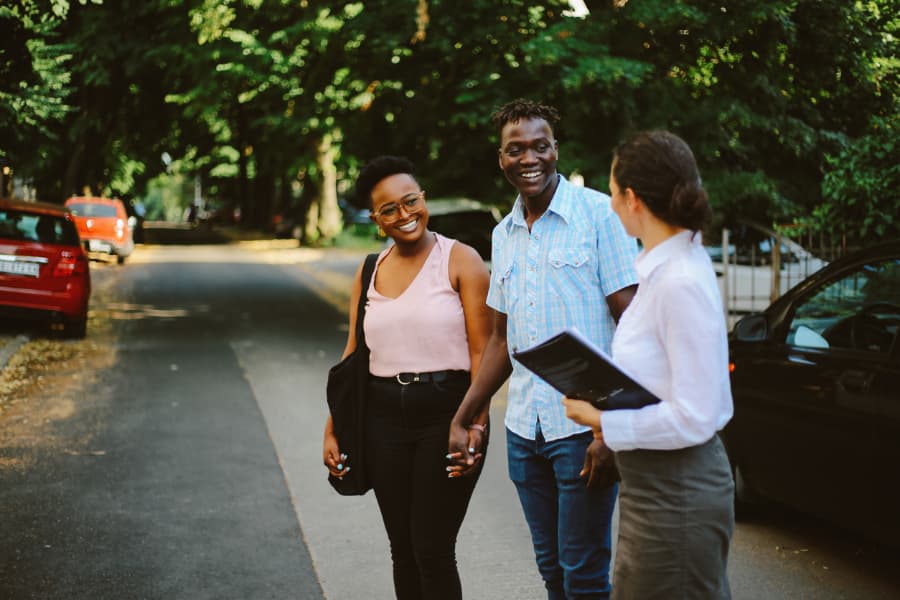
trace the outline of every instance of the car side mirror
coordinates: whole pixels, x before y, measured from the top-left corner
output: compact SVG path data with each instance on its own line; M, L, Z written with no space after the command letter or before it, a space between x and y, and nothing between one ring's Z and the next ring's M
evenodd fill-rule
M733 332L736 340L744 342L756 342L763 341L767 338L768 332L768 323L764 314L751 314L741 319L735 324Z
M127 220L128 224L131 229L134 229L137 223L137 221L136 217L132 215L133 216L129 216Z

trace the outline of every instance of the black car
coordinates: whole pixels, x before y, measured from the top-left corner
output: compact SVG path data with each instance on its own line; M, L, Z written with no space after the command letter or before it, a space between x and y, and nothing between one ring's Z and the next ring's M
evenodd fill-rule
M473 247L486 262L491 260L491 243L493 228L498 224L502 217L498 208L469 198L457 197L455 198L444 198L428 199L427 204L429 215L428 226L431 230L464 243Z
M735 414L722 434L735 472L738 502L761 497L795 508L890 544L897 544L900 537L900 487L896 482L900 460L900 241L872 247L834 262L802 281L760 314L746 316L735 325L730 341Z

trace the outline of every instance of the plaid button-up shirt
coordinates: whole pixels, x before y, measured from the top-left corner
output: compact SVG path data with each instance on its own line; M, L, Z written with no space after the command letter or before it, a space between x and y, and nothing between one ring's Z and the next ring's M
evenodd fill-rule
M492 273L487 305L507 315L508 348L510 352L531 347L571 326L609 353L615 325L606 302L606 296L638 282L633 264L638 251L636 241L627 235L620 221L611 208L609 197L597 191L572 185L562 176L547 211L534 223L530 232L525 221L522 197L517 198L513 209L494 230L492 241ZM534 440L536 421L540 419L542 434L548 441L567 437L590 429L566 418L560 394L512 358L513 371L510 381L505 424L513 433Z

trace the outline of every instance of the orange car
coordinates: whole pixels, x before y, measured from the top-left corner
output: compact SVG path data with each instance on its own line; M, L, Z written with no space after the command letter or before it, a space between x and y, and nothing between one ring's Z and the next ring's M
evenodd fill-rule
M58 205L0 199L0 315L17 319L37 318L61 325L69 337L85 337L91 284L88 259L82 247L71 215Z
M65 205L73 215L83 244L89 252L101 253L116 257L119 264L123 264L128 256L132 253L134 246L132 231L124 205L121 200L96 197L73 197L66 200Z

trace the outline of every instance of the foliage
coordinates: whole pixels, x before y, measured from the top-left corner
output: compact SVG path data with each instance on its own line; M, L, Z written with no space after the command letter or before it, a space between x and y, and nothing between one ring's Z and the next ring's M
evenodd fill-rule
M168 169L171 176L202 180L205 200L239 208L250 226L265 226L276 211L303 215L307 242L328 242L341 229L336 196L349 193L361 163L380 153L406 154L418 164L420 181L431 195L466 195L509 206L514 196L496 165L497 134L488 121L493 108L521 95L556 105L564 118L558 128L561 172L580 172L591 186L605 190L612 147L625 133L638 128L665 127L682 135L694 149L721 223L744 217L769 222L843 223L849 237L896 235L896 172L885 149L895 143L898 87L897 14L889 0L734 0L726 4L694 0L588 1L589 16L567 17L565 0L471 0L463 9L453 0L119 0L115 3L57 0L18 0L0 9L0 24L11 32L0 39L0 157L33 179L45 198L59 200L85 186L110 194L145 195L150 181ZM165 202L185 205L194 196L189 186ZM164 152L177 159L171 166L159 159Z
M848 145L837 155L828 157L829 169L823 180L824 202L815 208L812 215L815 228L836 240L848 235L863 242L875 239L900 239L900 162L896 159L900 152L900 116L895 112L887 117L873 116L867 133Z

